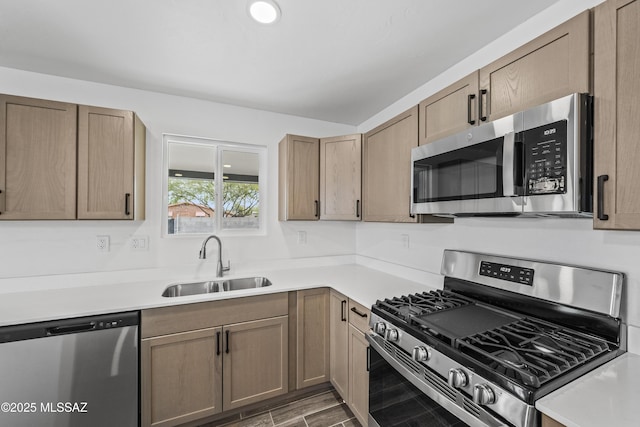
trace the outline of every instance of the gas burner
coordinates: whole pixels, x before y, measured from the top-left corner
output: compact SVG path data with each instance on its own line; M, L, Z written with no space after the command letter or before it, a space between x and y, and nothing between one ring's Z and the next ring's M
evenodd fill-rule
M469 299L451 292L439 290L388 299L376 303L375 307L391 315L405 323L410 323L412 318L436 312L463 306L473 303Z
M562 350L561 346L557 342L557 341L552 338L548 336L543 335L536 338L530 342L532 348L546 354L552 354L561 352Z

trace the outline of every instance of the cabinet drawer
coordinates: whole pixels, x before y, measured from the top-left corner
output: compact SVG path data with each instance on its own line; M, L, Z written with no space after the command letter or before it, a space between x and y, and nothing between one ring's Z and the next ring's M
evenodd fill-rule
M349 323L361 331L361 332L366 333L369 329L370 310L362 305L357 303L352 300L349 300L349 311L348 313Z
M213 301L143 310L141 316L141 337L144 338L218 326L224 324L238 323L272 317L288 315L288 294L284 293L272 294Z

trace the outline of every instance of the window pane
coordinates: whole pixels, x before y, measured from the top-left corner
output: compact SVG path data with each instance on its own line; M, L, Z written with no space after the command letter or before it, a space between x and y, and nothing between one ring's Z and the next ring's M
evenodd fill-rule
M259 212L259 155L253 152L249 152L226 150L222 151L223 176L223 204L222 229L260 229Z
M168 148L168 234L197 234L215 232L215 182L216 148L204 145L168 141Z

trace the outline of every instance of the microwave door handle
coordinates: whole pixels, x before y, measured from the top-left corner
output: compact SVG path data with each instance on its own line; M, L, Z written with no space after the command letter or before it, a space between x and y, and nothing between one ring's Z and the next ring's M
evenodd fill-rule
M504 135L503 144L503 163L502 161L503 168L502 172L503 180L503 195L506 197L516 196L514 176L515 139L515 132L511 132Z

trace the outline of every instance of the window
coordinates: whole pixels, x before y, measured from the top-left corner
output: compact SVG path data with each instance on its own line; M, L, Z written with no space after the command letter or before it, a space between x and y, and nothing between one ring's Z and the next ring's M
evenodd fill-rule
M222 234L264 234L264 219L265 199L264 195L266 170L266 147L208 139L164 134L163 139L165 152L166 180L164 187L165 213L165 235Z

